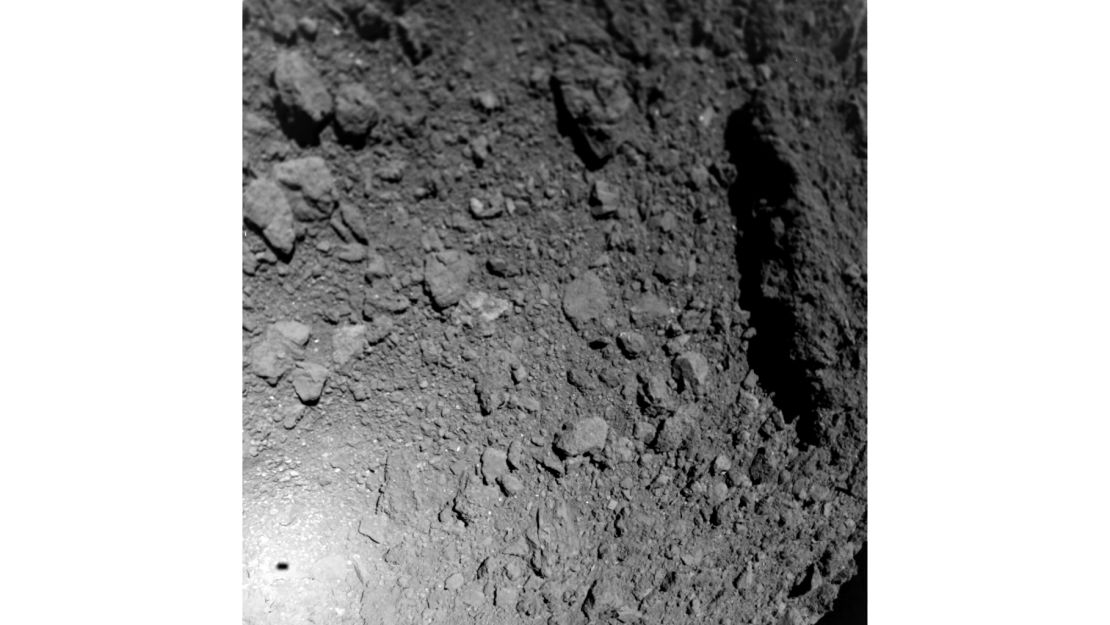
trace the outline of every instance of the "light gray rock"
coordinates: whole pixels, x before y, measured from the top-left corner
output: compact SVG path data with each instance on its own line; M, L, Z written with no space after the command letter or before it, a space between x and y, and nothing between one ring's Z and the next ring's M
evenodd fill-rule
M244 192L244 218L253 226L258 229L269 246L284 255L292 254L295 244L294 214L282 188L271 180L262 178L252 181Z
M566 456L575 456L582 455L594 450L599 450L604 447L609 429L608 423L602 417L588 417L572 424L561 432L555 442L555 449Z

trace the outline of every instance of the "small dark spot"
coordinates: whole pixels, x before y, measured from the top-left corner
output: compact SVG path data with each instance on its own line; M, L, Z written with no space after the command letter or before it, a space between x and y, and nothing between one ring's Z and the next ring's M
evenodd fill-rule
M280 571L284 571L288 569L289 567L288 563L284 562L278 562L276 565L276 569Z

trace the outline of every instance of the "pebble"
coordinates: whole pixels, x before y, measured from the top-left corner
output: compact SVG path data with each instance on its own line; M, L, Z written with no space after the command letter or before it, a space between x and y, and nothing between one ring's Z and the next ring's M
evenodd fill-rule
M366 346L367 326L363 324L343 326L334 332L332 339L332 358L337 365L343 366L362 353Z
M323 158L315 155L286 161L276 164L273 169L275 178L288 188L299 191L305 201L294 203L293 208L294 217L302 221L311 221L325 219L330 216L335 207L335 180Z
M431 254L425 260L423 275L425 287L435 308L443 309L457 304L466 292L469 277L475 266L475 262L469 254L456 250L447 250Z
M707 360L701 353L689 351L678 355L673 362L673 370L681 382L682 388L691 390L698 395L704 393L709 375L709 365Z
M294 217L292 209L281 187L269 179L256 179L250 183L244 193L244 218L252 225L260 230L268 245L285 256L292 253L295 243Z
M602 280L593 271L587 271L570 283L566 288L563 299L563 310L568 319L576 330L581 329L591 321L599 319L610 311L611 305Z
M337 89L335 108L335 121L340 131L349 137L357 139L363 139L379 121L381 117L381 110L376 100L370 92L364 85L356 83L345 83Z
M299 362L292 375L292 381L295 391L302 402L307 405L315 404L321 397L329 372L327 368L320 364L308 362Z
M274 80L280 101L297 115L319 126L333 111L333 101L320 74L298 51L284 51L278 53L274 74Z
M588 417L572 424L561 432L555 442L555 449L565 456L578 456L594 450L599 450L604 446L609 429L607 421L600 417Z
M593 185L590 198L591 215L596 218L603 218L611 216L617 213L619 206L619 193L617 188L613 185L603 180L596 180Z

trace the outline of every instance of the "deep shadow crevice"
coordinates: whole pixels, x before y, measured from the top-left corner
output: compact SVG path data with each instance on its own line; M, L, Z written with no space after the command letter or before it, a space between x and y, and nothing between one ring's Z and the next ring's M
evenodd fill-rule
M759 377L763 387L774 394L774 401L790 422L796 421L800 439L809 444L816 444L818 437L816 418L818 381L814 377L815 367L798 355L795 345L798 329L792 301L794 264L788 242L795 215L785 207L793 198L798 176L793 166L782 156L766 126L758 99L754 99L730 115L726 127L726 147L738 174L729 191L729 200L737 225L737 260L741 278L741 306L752 313L751 321L757 332L749 346L749 361Z

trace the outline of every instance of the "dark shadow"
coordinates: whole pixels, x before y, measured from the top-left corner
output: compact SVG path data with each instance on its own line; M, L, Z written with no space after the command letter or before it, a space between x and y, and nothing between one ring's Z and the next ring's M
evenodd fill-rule
M815 625L866 625L867 621L867 544L865 543L855 558L858 573L841 587L832 611L823 616Z
M280 571L284 571L289 569L289 564L286 562L278 562L275 568Z
M316 122L309 118L299 111L292 109L284 104L279 96L275 95L272 102L281 129L285 135L297 143L299 147L312 147L320 145L320 133L324 125Z
M798 177L791 164L781 157L769 136L761 130L762 124L758 117L758 104L753 101L731 114L726 124L726 148L737 171L736 178L729 190L729 202L737 224L737 262L741 277L741 306L752 313L751 322L758 332L750 343L748 357L764 388L774 394L774 401L790 422L798 421L797 428L801 439L810 445L817 442L816 419L816 381L812 372L816 369L797 357L794 347L798 330L790 296L793 262L787 243L792 225L792 213L784 208L793 196Z

